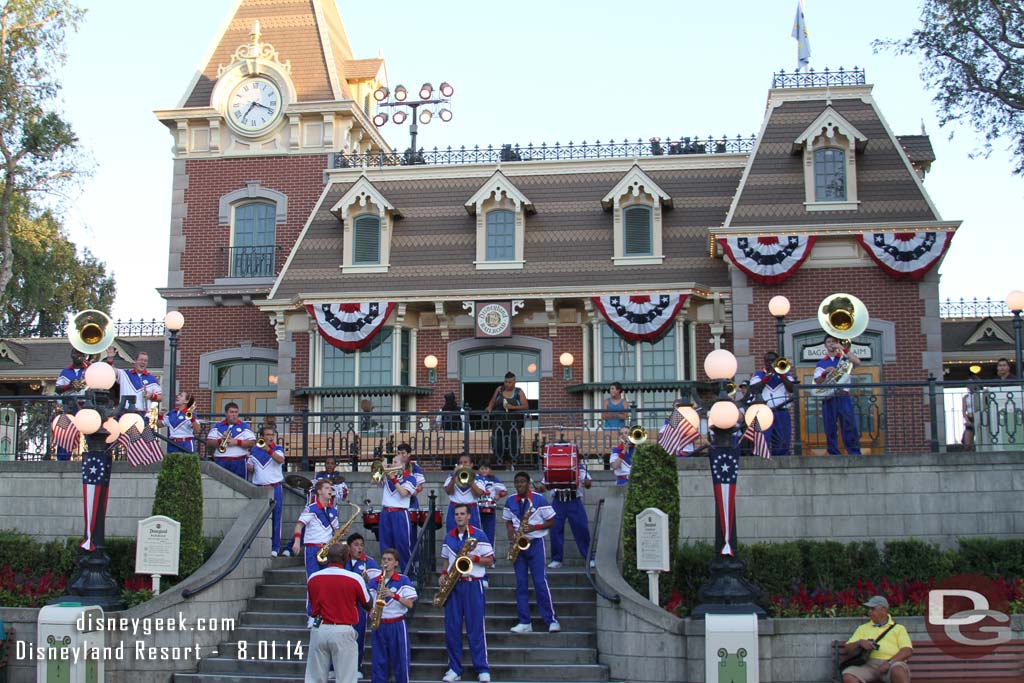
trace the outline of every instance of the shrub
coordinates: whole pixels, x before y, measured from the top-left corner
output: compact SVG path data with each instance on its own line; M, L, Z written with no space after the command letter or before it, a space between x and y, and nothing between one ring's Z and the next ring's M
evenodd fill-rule
M636 570L636 515L650 507L660 509L669 516L669 558L674 558L678 535L680 512L679 487L675 458L658 445L644 444L637 447L633 455L630 481L627 489L623 512L623 576L630 585L642 595L646 595L648 582L646 574ZM670 581L662 581L660 585L660 604L664 604L671 592Z
M154 515L164 515L181 523L179 575L183 577L192 574L204 562L204 549L202 532L203 516L202 484L198 456L190 453L172 452L166 454L159 473L152 511Z
M749 580L768 594L787 593L791 591L801 575L803 562L799 547L795 542L774 544L757 544L740 547L737 552L739 557L747 562Z
M937 545L916 539L906 539L886 542L884 546L886 572L886 576L892 578L927 580L951 575L954 562L951 554L943 550Z
M1024 577L1024 540L1018 539L962 538L959 541L959 551L953 560L953 573L971 573L980 574L996 579L1004 577Z

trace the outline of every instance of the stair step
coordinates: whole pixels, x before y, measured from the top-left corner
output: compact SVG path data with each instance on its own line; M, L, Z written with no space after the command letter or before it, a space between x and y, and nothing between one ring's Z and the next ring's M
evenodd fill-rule
M304 566L291 558L278 558L273 561L273 567L265 571L264 577L267 584L291 584L304 586L306 582ZM587 579L582 564L578 566L566 566L556 569L547 569L546 573L549 583L553 587L587 587L592 589L591 582ZM495 567L489 568L487 574L489 583L492 587L499 586L515 586L515 578L513 569L506 561ZM287 566L290 562L295 562L295 566Z
M254 648L259 641L295 641L308 642L309 630L305 627L306 617L300 614L288 615L273 613L245 612L240 615L240 625L232 632L236 640L245 640ZM580 630L571 630L565 618L561 623L563 630L557 633L548 633L546 624L536 617L531 621L535 629L533 633L519 634L504 630L491 630L487 632L488 645L502 646L511 644L528 648L547 647L555 648L579 646L591 648L596 647L596 635L592 629ZM429 628L427 624L417 621L417 626L409 633L412 644L436 644L444 641L444 628Z
M278 597L285 598L301 596L304 598L306 593L306 585L302 583L280 583L268 581L257 586L256 597ZM561 585L555 581L549 581L549 587L553 594L563 596L567 599L578 600L594 597L594 589L589 585ZM511 585L500 584L495 581L495 577L487 577L489 598L499 592L507 592L514 595L515 591L514 581ZM420 591L421 595L431 595L439 588L436 580L426 586ZM529 586L529 593L533 593L535 589L531 580Z
M173 677L174 682L187 683L303 683L305 678L301 675L290 675L278 676L239 674L178 673L177 673ZM410 679L410 683L438 683L439 678L414 678ZM612 682L602 679L591 679L584 681L579 681L574 683L625 683L620 681ZM463 681L472 681L476 678L468 669L464 674ZM536 683L520 679L514 681L504 680L500 683ZM363 677L364 681L369 679Z

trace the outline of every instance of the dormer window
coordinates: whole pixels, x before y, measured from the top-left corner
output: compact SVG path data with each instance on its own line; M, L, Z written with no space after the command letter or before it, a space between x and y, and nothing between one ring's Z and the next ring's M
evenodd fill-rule
M614 265L641 265L660 264L665 260L662 248L662 214L664 209L672 206L671 197L637 166L634 166L602 200L602 206L613 213L614 251L612 258Z
M793 144L793 152L802 154L804 158L805 188L805 206L808 211L832 211L857 210L859 203L857 196L856 155L867 145L867 138L829 105Z
M383 273L388 271L390 255L391 236L395 219L401 217L400 213L365 176L361 176L330 210L343 222L342 273Z
M524 268L525 215L534 211L533 203L500 171L496 171L464 205L468 213L476 216L476 258L474 262L477 270L493 270L520 269Z

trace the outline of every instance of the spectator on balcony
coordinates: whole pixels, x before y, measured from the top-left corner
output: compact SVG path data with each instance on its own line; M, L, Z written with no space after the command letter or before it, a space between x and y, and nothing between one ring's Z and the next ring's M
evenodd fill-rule
M437 419L441 429L445 431L462 431L462 421L460 408L456 400L456 396L454 392L447 392L444 397L444 403L441 409L441 412Z
M383 426L374 416L375 407L373 401L369 398L363 398L360 403L362 414L360 417L360 431L362 435L380 435L383 431Z
M601 415L604 420L603 429L606 431L616 431L627 425L626 421L629 417L630 404L628 399L624 398L622 392L622 384L616 381L611 383L609 387L609 397L605 398L604 403L604 410Z
M514 465L518 461L520 444L520 433L525 423L525 412L529 407L527 397L521 388L516 387L516 375L510 371L505 374L503 384L496 388L486 409L490 413L493 430L492 444L495 461L498 465L509 462Z
M996 372L996 379L1003 381L1016 379L1015 375L1013 374L1009 360L1006 358L1001 358L997 361Z

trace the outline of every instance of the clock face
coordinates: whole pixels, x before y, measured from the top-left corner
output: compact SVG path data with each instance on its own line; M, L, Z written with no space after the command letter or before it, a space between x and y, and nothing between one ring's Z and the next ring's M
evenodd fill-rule
M272 80L264 77L250 77L237 84L228 98L228 117L236 127L245 132L255 132L264 130L277 120L282 110L282 99L280 90Z

